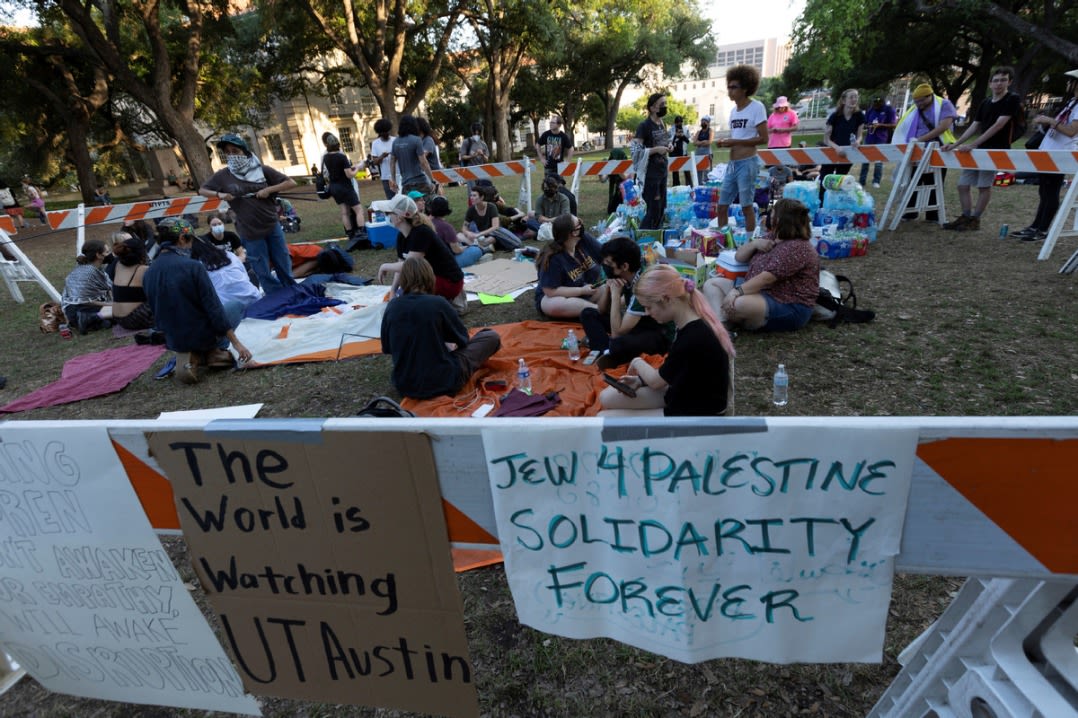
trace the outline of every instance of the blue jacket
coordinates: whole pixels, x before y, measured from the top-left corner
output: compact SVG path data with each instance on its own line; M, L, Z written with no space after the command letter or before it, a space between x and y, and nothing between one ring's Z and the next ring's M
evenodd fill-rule
M156 328L165 334L167 348L177 352L207 351L217 347L230 328L220 301L204 266L196 260L178 254L169 247L161 252L144 275L143 283L148 302L153 310Z

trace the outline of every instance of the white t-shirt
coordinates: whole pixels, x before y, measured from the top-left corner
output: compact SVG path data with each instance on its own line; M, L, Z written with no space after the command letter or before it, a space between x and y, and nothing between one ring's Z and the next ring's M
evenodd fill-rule
M744 109L739 109L735 106L730 115L730 138L736 140L750 139L757 136L757 125L767 123L767 113L763 104L757 100L751 100Z
M371 143L371 155L376 156L390 152L394 143L395 137L391 137L387 140L382 140L380 136ZM386 180L394 179L390 177L390 155L388 154L379 164L379 171L381 179Z
M1044 137L1040 146L1040 150L1069 150L1078 149L1078 134L1074 137L1069 137L1061 132L1053 129L1049 129ZM1055 118L1062 124L1069 124L1078 113L1078 108L1072 99Z

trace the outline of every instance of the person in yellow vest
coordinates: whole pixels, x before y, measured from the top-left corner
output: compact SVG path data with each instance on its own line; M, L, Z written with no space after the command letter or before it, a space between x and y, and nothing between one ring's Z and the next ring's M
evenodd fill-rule
M900 144L911 142L925 143L935 141L945 144L953 143L955 138L951 130L957 116L957 111L952 102L935 94L929 84L924 83L917 86L912 92L913 106L902 116L897 125L893 137L893 142ZM939 223L938 211L930 210L925 213L925 221ZM931 174L927 173L920 178L919 185L929 185L933 183ZM902 216L902 220L912 220L918 217L917 211L908 211ZM934 189L930 195L929 204L937 204ZM946 167L941 170L942 179L946 178Z

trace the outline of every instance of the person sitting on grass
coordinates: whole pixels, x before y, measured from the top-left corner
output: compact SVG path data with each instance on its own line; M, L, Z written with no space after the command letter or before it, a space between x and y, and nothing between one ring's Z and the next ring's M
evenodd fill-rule
M148 300L154 314L156 327L164 333L166 346L177 354L176 380L187 385L201 381L203 367L230 368L235 365L227 348L230 342L243 364L253 357L233 331L239 320L235 311L228 312L218 297L204 264L190 257L195 234L191 223L181 218L170 218L162 221L158 228L161 252L143 278Z
M435 274L435 286L434 293L451 301L463 294L463 274L451 251L437 235L429 217L419 212L416 203L406 195L398 194L391 199L371 202L371 210L385 214L393 226L398 230L397 251L400 261L382 264L378 271L378 281L383 284L391 280L390 296L395 296L399 285L401 270L406 259L414 257L427 259Z
M485 327L471 337L453 307L444 297L435 295L436 278L430 263L421 256L410 256L403 262L400 274L401 295L387 305L381 325L382 353L392 355L393 365L391 380L401 395L409 398L423 399L456 394L480 366L500 348L500 336L494 331Z
M112 306L113 301L111 284L103 266L108 253L104 242L100 240L89 240L84 243L81 252L76 259L77 265L66 278L61 300L61 306L68 323L77 328L78 332L84 335L89 331L111 326Z
M113 251L116 257L116 262L113 267L113 294L112 319L122 327L130 331L139 331L153 328L153 314L147 301L143 283L144 276L149 264L144 243L140 240L125 233L116 233L125 237L122 242L114 245Z
M612 387L605 388L600 395L601 406L606 410L662 410L665 416L712 416L725 414L730 386L730 362L735 353L730 337L692 281L684 277L668 265L656 265L645 271L636 284L636 297L651 318L658 323L674 322L677 330L676 337L662 366L657 370L640 357L633 359L621 381L636 390L636 397L631 397Z
M597 309L586 309L579 315L591 349L602 352L597 363L601 370L621 365L642 354L666 354L673 336L673 324L661 325L647 315L633 292L642 272L642 257L639 244L627 236L614 236L601 246L602 263L606 277L606 291L600 294Z
M749 330L768 331L793 331L802 327L811 319L819 289L819 256L810 241L811 229L808 211L803 203L791 199L781 199L775 205L772 215L775 238L757 238L739 247L734 257L739 262L750 264L743 282L721 277L709 280L703 289L716 315L724 321L735 323Z
M462 268L476 264L485 258L492 259L494 254L487 253L476 243L467 240L462 234L458 234L453 226L443 218L453 213L448 201L444 196L434 196L428 204L427 213L430 218L437 234L453 254L456 262Z
M561 215L552 222L553 240L543 248L536 260L538 283L535 293L536 308L542 316L564 319L576 319L586 309L596 309L602 280L600 245L598 241L584 234L583 223L573 215Z
M493 201L496 191L493 187L477 186L469 192L470 206L466 213L464 222L460 234L462 241L479 246L486 251L493 252L495 243L493 233L501 227L499 210Z

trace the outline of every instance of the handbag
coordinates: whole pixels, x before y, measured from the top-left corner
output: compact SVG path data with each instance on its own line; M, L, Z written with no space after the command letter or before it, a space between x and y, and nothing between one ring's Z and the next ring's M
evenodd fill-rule
M415 414L401 407L396 401L384 396L380 396L373 399L357 413L357 416L365 417L384 418L414 418Z
M1039 126L1037 130L1026 141L1024 146L1028 150L1035 150L1039 148L1046 134L1043 126Z
M321 170L315 177L316 196L321 199L326 199L330 197L329 185L325 170L325 163L323 158Z

